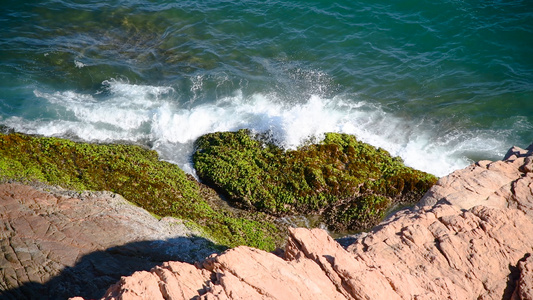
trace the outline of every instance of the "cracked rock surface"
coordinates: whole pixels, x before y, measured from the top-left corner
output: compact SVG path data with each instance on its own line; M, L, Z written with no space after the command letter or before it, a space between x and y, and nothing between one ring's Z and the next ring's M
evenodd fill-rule
M125 275L130 275L137 270L148 270L165 261L176 260L193 262L213 253L211 242L195 236L196 232L189 229L179 220L171 218L157 219L144 210L129 203L120 196L109 192L92 192L77 193L46 186L31 186L14 183L0 184L0 299L66 299L74 295L79 295L89 298L98 298L103 296L106 289Z
M279 256L248 247L239 247L214 255L195 265L177 262L168 262L149 271L136 272L131 277L124 277L116 284L110 287L102 299L420 299L533 299L533 205L532 147L525 150L513 147L502 162L480 162L441 179L434 189L430 190L417 208L398 212L368 233L361 234L348 248L343 248L324 231L319 229L291 229L285 252Z
M533 216L533 188L532 184L533 170L533 144L526 148L512 147L501 161L480 161L460 170L454 172L438 180L436 184L427 192L418 204L420 206L434 205L438 202L444 200L451 204L461 208L467 209L477 205L502 208L512 206L523 205Z

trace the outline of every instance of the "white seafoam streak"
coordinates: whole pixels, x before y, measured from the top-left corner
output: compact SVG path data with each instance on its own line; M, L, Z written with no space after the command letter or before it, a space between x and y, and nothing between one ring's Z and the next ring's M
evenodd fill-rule
M92 142L112 142L125 141L148 144L160 154L162 159L175 163L189 173L194 173L191 162L195 140L203 134L220 131L233 131L244 128L259 132L269 132L279 145L288 149L294 149L312 137L321 138L325 132L336 132L354 134L358 139L389 151L392 155L401 157L408 166L441 176L471 163L460 154L482 144L497 145L504 143L489 135L469 137L461 132L451 133L447 136L435 136L430 128L422 122L418 124L407 122L383 111L380 107L365 102L337 97L330 99L313 96L299 104L283 104L271 95L256 94L245 98L239 89L233 96L220 99L215 102L186 107L173 99L174 88L131 84L112 80L104 82L106 97L102 100L93 95L77 93L71 91L50 93L34 90L35 96L45 99L60 112L54 118L35 120L23 120L19 116L2 120L4 124L18 131L47 136L73 137Z

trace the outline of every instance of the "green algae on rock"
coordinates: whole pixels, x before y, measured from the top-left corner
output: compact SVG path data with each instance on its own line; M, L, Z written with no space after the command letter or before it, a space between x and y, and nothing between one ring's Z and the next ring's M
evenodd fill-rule
M331 133L326 134L323 142L304 146L296 150L284 150L259 138L253 138L247 129L236 132L213 133L202 136L197 142L197 150L194 156L194 163L198 176L208 184L213 185L227 195L233 202L242 207L261 211L278 216L297 214L310 214L321 215L330 229L337 231L366 229L378 223L393 205L416 202L438 180L435 176L405 166L400 158L392 156L386 151L361 142L351 135Z
M66 139L37 137L14 133L0 135L0 180L11 180L31 182L35 181L77 190L107 190L120 194L126 199L154 214L161 216L172 216L186 220L190 226L198 226L210 237L223 246L247 245L271 251L282 242L281 231L263 215L239 213L223 209L212 203L217 195L181 170L178 166L159 160L157 153L139 146L114 144L104 145L74 142Z

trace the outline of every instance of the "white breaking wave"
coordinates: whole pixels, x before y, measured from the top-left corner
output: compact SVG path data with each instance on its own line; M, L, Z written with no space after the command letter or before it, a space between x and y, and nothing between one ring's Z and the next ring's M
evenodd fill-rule
M82 68L86 66L85 64L77 60L74 60L74 63L76 67L81 69Z
M437 135L438 128L432 128L422 120L417 123L406 121L384 111L378 106L355 99L346 99L340 96L328 99L314 95L302 103L296 104L283 103L273 95L255 94L247 97L238 89L232 97L222 98L215 102L189 106L178 103L174 88L131 84L110 80L103 83L106 89L94 95L81 94L70 91L50 93L34 91L35 96L46 99L59 112L51 119L30 121L15 117L3 120L4 124L18 131L50 136L76 137L87 141L100 142L126 141L148 143L161 154L162 159L173 162L189 173L194 173L191 162L195 140L203 134L220 131L231 131L248 128L258 133L267 132L284 148L294 149L311 138L322 138L325 132L336 132L354 134L360 140L389 151L392 155L401 157L407 165L441 177L472 162L462 153L483 149L492 153L498 149L505 149L504 140L490 131L469 135L459 130ZM487 145L494 146L487 150Z

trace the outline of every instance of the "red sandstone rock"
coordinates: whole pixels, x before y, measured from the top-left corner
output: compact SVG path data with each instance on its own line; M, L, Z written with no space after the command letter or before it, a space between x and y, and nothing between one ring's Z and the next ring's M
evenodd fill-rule
M192 299L194 295L200 299L495 299L510 298L513 291L508 289L513 283L508 282L511 266L515 266L533 247L533 222L521 211L514 209L500 209L477 206L465 212L453 206L440 204L432 208L401 212L373 232L365 234L345 250L323 230L293 229L283 259L273 254L246 247L239 247L211 257L202 263L199 268L183 263L174 264L172 269L166 265L154 268L151 272L139 272L122 280L110 289L104 299ZM517 299L526 299L531 293L531 260L519 264L522 271Z
M353 244L344 249L323 230L292 229L283 257L246 247L239 247L211 257L196 266L183 263L168 263L149 272L138 272L111 287L103 299L352 299L512 299L533 299L533 259L527 256L533 252L533 195L532 152L513 147L503 162L480 162L443 178L427 193L418 209L400 211L382 223L372 231L360 235Z
M209 249L207 240L190 237L197 232L188 229L180 220L169 218L158 220L146 211L129 203L120 196L109 192L83 193L74 193L52 187L35 188L30 186L18 184L0 184L0 299L66 299L74 294L90 297L101 297L109 286L119 280L121 276L130 274L137 270L148 270L164 261L180 259L193 262L215 252ZM46 191L41 188L54 191Z
M516 289L512 299L515 300L533 300L533 256L529 256L524 260L519 263L520 277L517 283Z
M431 206L444 199L451 204L466 209L470 208L476 205L480 205L503 208L514 203L518 197L520 204L533 209L533 201L531 181L533 166L533 144L525 150L514 146L509 150L504 160L495 162L485 161L480 161L465 168L454 172L447 176L442 178L424 195L419 204L421 206L427 205ZM513 191L516 186L525 189L522 191ZM524 202L524 197L529 199Z

